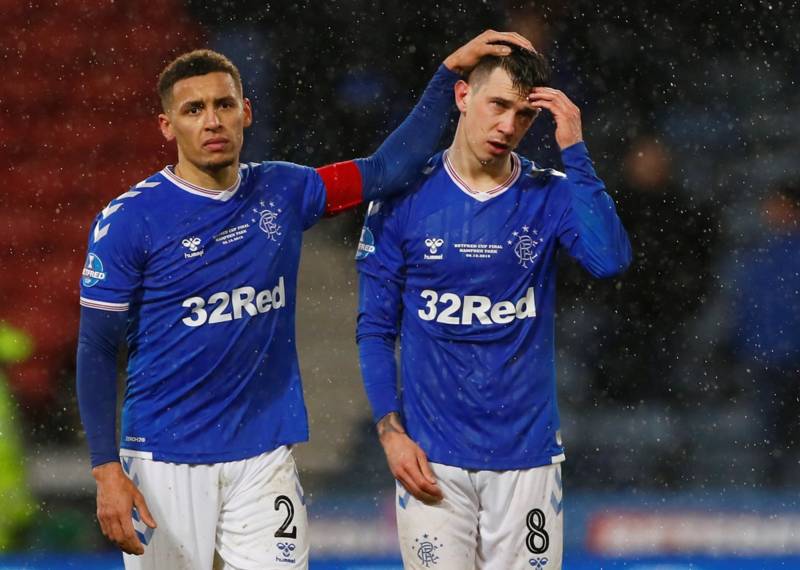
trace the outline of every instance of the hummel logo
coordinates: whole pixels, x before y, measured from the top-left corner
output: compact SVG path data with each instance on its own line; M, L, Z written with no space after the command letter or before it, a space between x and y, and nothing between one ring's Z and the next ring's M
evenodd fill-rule
M431 254L434 255L438 252L438 248L442 246L444 242L439 238L429 238L425 240L425 245L428 247Z
M201 239L197 237L189 237L191 238L186 238L181 241L182 245L188 249L193 252L197 251L197 246L201 243Z
M443 253L439 249L444 244L444 240L440 238L428 238L423 242L428 249L429 253L425 253L422 257L426 260L443 260Z
M204 255L204 250L198 248L202 241L199 237L193 236L188 238L184 238L181 242L182 246L188 249L192 253L184 253L184 258L191 258Z

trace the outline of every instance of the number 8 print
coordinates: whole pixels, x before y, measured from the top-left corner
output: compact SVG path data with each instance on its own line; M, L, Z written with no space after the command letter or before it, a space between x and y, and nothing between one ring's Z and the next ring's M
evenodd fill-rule
M547 551L549 544L549 536L545 529L545 516L542 510L538 509L533 509L528 513L526 522L529 532L526 538L526 545L529 551L534 554L541 554ZM537 547L537 541L539 544Z

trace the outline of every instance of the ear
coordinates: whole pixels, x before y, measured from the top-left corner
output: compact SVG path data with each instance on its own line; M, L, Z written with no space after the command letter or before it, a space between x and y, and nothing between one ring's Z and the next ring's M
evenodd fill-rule
M246 128L252 125L252 121L253 115L252 110L252 106L251 102L248 98L244 98L243 103L244 121L243 126Z
M465 80L458 80L454 87L455 102L460 112L462 113L466 112L466 108L468 103L471 89L470 85Z
M172 129L171 122L167 114L162 113L158 115L159 126L161 131L164 138L169 142L173 141L175 139L175 135Z

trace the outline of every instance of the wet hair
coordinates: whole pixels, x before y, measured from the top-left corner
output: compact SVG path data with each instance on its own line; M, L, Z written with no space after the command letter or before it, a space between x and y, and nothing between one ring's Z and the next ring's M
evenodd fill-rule
M509 46L513 50L508 56L499 56L489 55L482 57L467 78L467 82L477 88L491 73L496 68L502 68L510 76L514 88L518 90L521 94L526 95L532 88L546 86L550 83L551 71L546 58L537 52L527 50L507 42L501 41L495 43Z
M240 97L243 93L242 82L239 70L228 58L217 52L206 49L192 51L181 55L167 65L161 73L158 80L157 89L163 107L165 111L171 101L173 86L180 80L196 76L204 75L214 72L221 72L228 73L233 79Z

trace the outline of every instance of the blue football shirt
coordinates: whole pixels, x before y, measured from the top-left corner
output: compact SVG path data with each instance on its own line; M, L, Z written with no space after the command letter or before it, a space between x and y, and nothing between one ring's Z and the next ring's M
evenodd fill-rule
M358 333L365 384L377 418L392 410L392 398L384 392L395 390L395 379L381 378L391 367L364 361L368 344L376 342L392 345L400 335L402 409L407 431L434 462L472 469L525 469L564 460L556 395L554 356L554 320L556 300L556 255L565 249L595 276L604 277L619 273L630 263L630 244L612 202L595 172L582 142L563 151L566 174L541 168L514 154L510 177L491 191L474 192L451 166L446 152L433 158L417 191L397 198L371 203L356 257L361 276ZM393 359L393 350L383 351L383 358Z
M236 185L222 192L200 188L177 177L169 167L143 181L111 202L94 220L81 285L81 305L107 311L128 311L128 376L121 421L121 455L187 463L210 463L247 458L283 445L307 440L308 428L295 345L296 284L303 230L312 226L324 213L326 196L323 181L314 169L281 162L242 165Z

